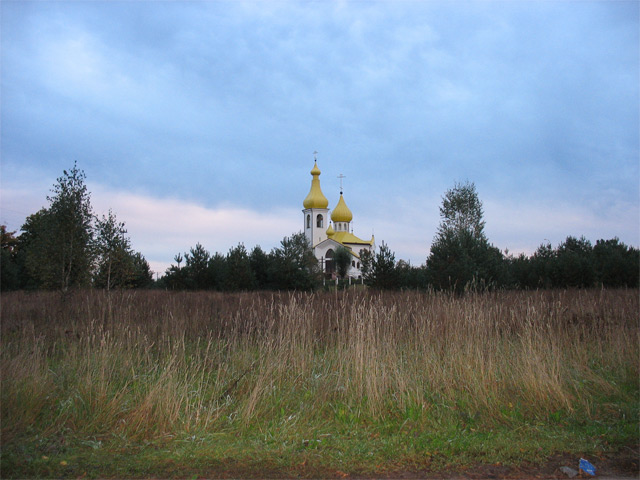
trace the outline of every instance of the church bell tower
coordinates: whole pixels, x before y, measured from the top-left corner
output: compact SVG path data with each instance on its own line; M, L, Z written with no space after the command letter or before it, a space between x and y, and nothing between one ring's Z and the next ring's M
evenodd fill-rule
M313 247L327 238L326 230L329 226L329 216L328 201L321 190L319 177L321 172L317 165L317 159L314 155L314 166L310 172L312 176L311 187L309 193L303 202L304 209L302 210L303 214L304 228L303 230L312 247Z

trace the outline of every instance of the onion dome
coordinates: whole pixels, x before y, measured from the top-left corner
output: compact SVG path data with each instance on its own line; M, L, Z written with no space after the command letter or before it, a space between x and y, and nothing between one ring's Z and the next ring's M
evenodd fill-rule
M337 206L333 210L331 216L331 220L334 222L350 222L353 217L352 213L346 204L343 198L342 191Z
M329 226L326 231L327 236L330 238L335 234L335 230L334 230L332 225L330 222Z
M322 192L320 186L319 176L321 172L317 165L316 161L313 168L310 172L313 177L309 194L307 196L303 202L304 209L319 208L327 208L329 203L327 199Z

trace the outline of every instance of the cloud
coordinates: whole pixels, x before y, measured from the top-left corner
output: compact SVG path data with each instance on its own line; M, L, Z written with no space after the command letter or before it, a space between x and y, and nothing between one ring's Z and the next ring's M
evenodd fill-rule
M162 275L177 253L187 252L199 242L211 253L219 252L223 254L239 243L243 243L248 250L259 244L266 251L279 245L282 238L301 230L300 215L298 209L255 210L229 205L209 207L177 198L161 198L121 191L113 191L98 185L91 185L93 205L96 212L107 212L110 207L120 220L125 222L134 249L141 251L154 270Z
M508 249L513 254L524 253L530 256L541 243L549 242L555 246L565 240L567 236L579 237L584 236L593 243L600 239L609 239L617 237L626 244L636 246L640 245L640 207L636 204L622 202L599 212L591 209L586 205L575 205L539 200L527 203L508 203L491 199L484 203L486 225L485 230L490 241L502 250Z
M242 241L248 250L259 244L266 252L278 246L283 238L301 230L302 224L300 210L294 207L279 209L266 207L262 209L250 209L231 204L207 206L183 199L154 197L150 195L118 190L93 182L88 182L87 186L91 196L91 203L96 216L106 215L109 209L125 224L134 249L141 252L149 262L153 270L162 274L172 262L175 255L187 251L199 242L211 253L219 252L224 254ZM46 198L53 182L30 169L17 170L5 168L0 193L0 223L7 225L9 230L19 230L27 216L48 205ZM11 182L6 182L8 174L12 176Z
M93 202L105 212L109 205L129 227L136 249L163 262L201 241L207 249L225 251L239 241L267 246L298 229L300 203L307 191L313 151L318 149L323 186L329 198L338 172L348 175L347 201L355 214L355 234L368 239L372 230L402 258L423 263L439 220L440 195L456 180L474 180L486 205L488 237L499 247L528 251L547 238L561 241L567 234L610 237L637 244L639 114L638 19L635 2L560 3L331 2L2 2L2 219L19 227L25 216L41 207L53 180L76 160L96 189ZM34 197L12 170L31 167ZM158 244L171 242L165 253Z

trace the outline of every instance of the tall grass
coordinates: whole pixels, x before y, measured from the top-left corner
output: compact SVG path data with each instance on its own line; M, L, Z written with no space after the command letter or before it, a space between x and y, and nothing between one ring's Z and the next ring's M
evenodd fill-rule
M438 428L445 424L485 428L514 423L582 418L612 421L630 413L621 407L638 401L638 292L634 290L507 292L459 297L433 293L379 293L364 291L337 293L251 293L243 294L148 292L77 292L64 296L54 293L3 293L0 355L2 443L6 446L38 437L71 434L94 439L119 437L132 441L155 440L199 433L238 432L257 427L267 440L275 424L281 432L316 432L362 424L387 424L402 428L408 422L418 429Z

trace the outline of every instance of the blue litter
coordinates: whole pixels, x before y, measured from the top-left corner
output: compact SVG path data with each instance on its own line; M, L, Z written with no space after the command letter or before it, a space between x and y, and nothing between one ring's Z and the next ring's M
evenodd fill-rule
M587 460L582 458L580 458L579 465L580 470L581 470L588 474L595 477L596 467Z

